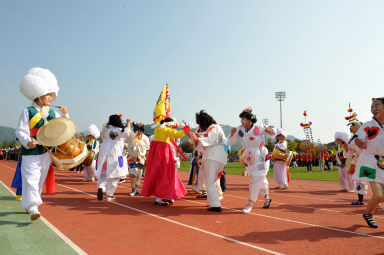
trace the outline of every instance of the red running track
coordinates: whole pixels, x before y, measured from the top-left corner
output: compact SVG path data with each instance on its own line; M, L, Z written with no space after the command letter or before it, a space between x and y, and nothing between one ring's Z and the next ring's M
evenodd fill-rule
M353 206L349 203L357 198L356 193L340 193L338 183L316 181L292 180L288 190L271 190L272 203L270 209L262 209L263 201L258 201L251 213L246 215L241 212L248 199L248 187L249 177L237 176L227 176L227 190L222 201L223 213L206 212L207 202L203 199L196 199L194 193L190 192L181 200L176 201L173 206L165 207L154 206L154 198L130 197L129 193L131 189L129 183L120 184L117 190L115 202L100 201L96 200L96 183L83 182L81 174L57 170L56 175L57 193L53 195L43 194L43 205L39 207L42 215L84 251L91 254L243 254L382 254L384 250L384 215L382 207L377 210L375 218L380 228L374 229L368 227L362 217L365 206ZM10 187L16 163L8 161L0 161L0 180ZM186 185L187 173L179 172L180 176ZM274 187L273 179L270 179L270 187Z

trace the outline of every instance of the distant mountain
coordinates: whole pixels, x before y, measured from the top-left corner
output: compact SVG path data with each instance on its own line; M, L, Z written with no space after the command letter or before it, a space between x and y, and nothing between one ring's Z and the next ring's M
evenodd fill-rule
M297 138L295 136L289 135L287 136L287 140L292 141L296 140Z
M1 126L0 127L0 143L3 143L4 141L8 141L8 142L16 140L15 130L16 129L7 127Z

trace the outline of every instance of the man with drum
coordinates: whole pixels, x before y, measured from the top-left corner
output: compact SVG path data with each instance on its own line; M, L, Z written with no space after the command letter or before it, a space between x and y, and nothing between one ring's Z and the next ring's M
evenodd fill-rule
M36 137L39 128L52 119L60 117L69 117L67 108L63 106L59 106L61 113L49 108L49 105L56 100L59 89L56 78L48 69L38 68L31 68L21 81L20 86L20 90L22 94L32 101L32 105L24 109L20 117L16 131L16 135L18 139L23 146L21 152L22 159L21 164L22 190L22 205L31 216L31 220L36 220L41 216L37 206L42 205L41 193L45 181L52 161L50 155L44 147L38 144Z

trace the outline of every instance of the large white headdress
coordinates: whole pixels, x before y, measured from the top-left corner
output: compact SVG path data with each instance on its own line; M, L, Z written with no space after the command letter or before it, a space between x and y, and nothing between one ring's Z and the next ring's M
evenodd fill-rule
M19 88L22 94L32 101L41 96L45 95L49 93L53 93L52 97L52 102L55 101L58 94L59 89L58 85L57 80L53 73L47 69L39 68L31 68L28 72L23 78L20 84Z
M336 138L340 139L346 143L348 143L350 138L350 137L349 133L348 133L344 131L336 131L334 136L335 138L336 140Z
M285 139L287 139L287 131L285 129L281 128L277 128L276 132L277 130L277 132L276 136L280 135L284 136Z
M100 137L100 132L96 125L94 124L90 124L86 130L85 129L84 135L86 136L91 135L95 137L96 139Z

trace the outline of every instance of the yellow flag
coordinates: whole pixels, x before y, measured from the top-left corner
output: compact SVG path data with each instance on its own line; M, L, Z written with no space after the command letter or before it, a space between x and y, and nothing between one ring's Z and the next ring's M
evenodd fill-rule
M153 121L156 123L160 122L161 120L167 118L165 117L170 117L170 112L171 106L170 101L168 88L168 84L166 82L166 84L162 90L158 99L156 105L154 109L153 117Z

